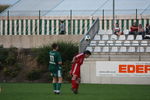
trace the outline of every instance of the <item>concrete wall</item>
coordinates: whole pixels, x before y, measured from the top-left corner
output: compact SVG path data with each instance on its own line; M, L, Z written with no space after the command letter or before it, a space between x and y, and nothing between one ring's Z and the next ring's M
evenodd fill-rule
M97 60L85 60L84 64L81 66L81 82L84 83L89 83L104 84L150 84L150 77L139 77L141 76L137 77L138 76L134 77L122 77L110 76L110 75L103 77L105 76L96 76L96 61L99 61ZM105 63L107 61L101 61ZM101 66L106 66L104 65L103 65ZM132 62L134 62L133 60Z
M51 43L58 41L63 41L74 42L79 43L83 36L84 35L15 35L17 36L12 35L8 35L6 36L0 36L0 45L3 45L4 48L14 47L21 48L29 48L38 47Z

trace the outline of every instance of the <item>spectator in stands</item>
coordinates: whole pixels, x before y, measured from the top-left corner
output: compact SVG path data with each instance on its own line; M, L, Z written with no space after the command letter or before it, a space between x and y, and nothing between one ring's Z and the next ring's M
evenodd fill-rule
M137 27L136 23L135 21L131 27L130 26L130 30L129 34L131 34L136 35L138 31L138 25Z
M147 35L150 35L150 25L148 24L146 24L145 31Z
M66 34L65 33L65 26L64 21L61 21L60 26L60 35Z
M142 24L139 24L138 27L138 34L140 35L144 34L144 27L143 29Z
M145 34L144 27L143 29L142 24L139 24L138 27L138 35L142 35L143 39L144 39Z
M120 31L120 28L118 23L117 22L114 28L114 34L118 36L122 35L124 33Z

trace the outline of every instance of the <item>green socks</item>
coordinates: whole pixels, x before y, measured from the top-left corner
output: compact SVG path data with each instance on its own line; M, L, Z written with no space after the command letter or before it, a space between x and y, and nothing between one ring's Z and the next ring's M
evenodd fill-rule
M53 88L54 92L60 92L61 86L62 83L53 83Z
M53 83L53 87L54 93L57 89L57 83Z
M60 90L61 86L61 83L57 83L57 90L61 91Z

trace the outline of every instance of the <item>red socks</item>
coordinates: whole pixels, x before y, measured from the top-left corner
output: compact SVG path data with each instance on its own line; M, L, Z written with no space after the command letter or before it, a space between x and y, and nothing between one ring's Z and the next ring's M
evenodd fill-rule
M76 80L72 80L72 87L73 89L77 89L78 88L78 84L77 84Z

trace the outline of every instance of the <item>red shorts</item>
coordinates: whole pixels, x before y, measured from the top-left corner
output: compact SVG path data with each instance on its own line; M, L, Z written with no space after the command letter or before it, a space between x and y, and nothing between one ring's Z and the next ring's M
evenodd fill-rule
M73 63L75 64L72 64L72 68L70 73L72 74L70 75L77 75L78 78L80 78L80 67L81 65L77 63Z

